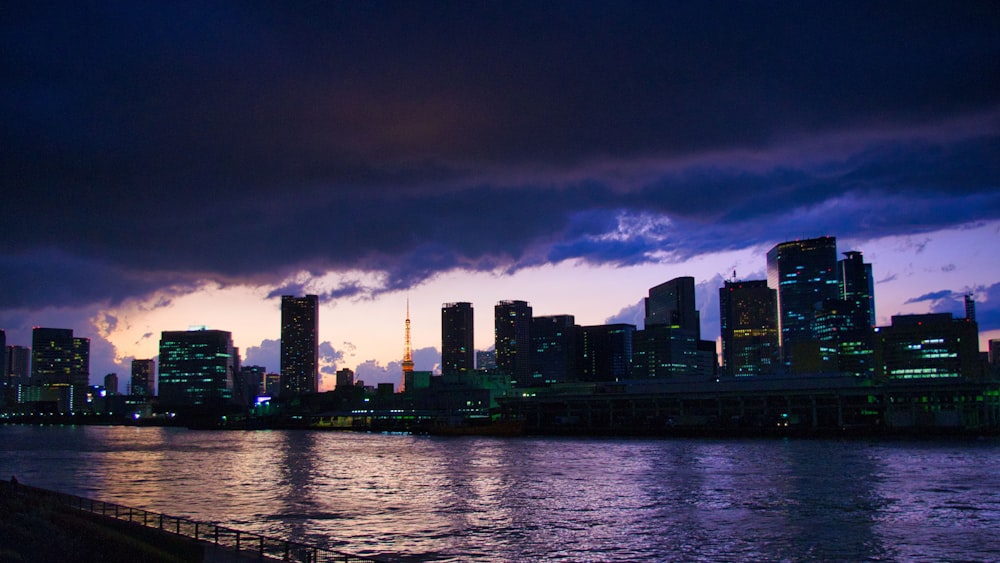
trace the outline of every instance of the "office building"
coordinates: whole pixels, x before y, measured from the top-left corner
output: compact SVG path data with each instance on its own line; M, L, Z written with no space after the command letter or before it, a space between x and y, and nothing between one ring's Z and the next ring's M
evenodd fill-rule
M780 243L767 252L768 286L777 291L777 306L780 354L785 367L791 369L797 350L801 347L801 354L813 355L819 348L819 341L813 329L814 315L825 300L838 298L840 292L836 270L837 262L836 240L833 236Z
M228 403L233 397L234 378L237 362L230 332L226 331L201 329L186 331L165 331L161 333L159 360L159 396L163 404L173 406L218 405Z
M6 335L4 330L0 328L0 387L6 387L9 383L8 368L9 370L7 355Z
M730 377L760 376L774 373L779 360L776 291L768 286L766 279L745 281L726 281L723 287L719 289L720 317L720 327L722 346L723 374Z
M108 396L118 395L118 387L119 383L117 373L110 373L105 375L104 380L104 388Z
M530 350L531 344L530 329L532 314L532 309L526 301L508 300L499 302L495 307L495 345L497 370L501 373L511 376L512 384L516 386L526 386L531 384L530 361Z
M935 379L950 378L973 378L981 373L978 346L978 324L966 319L954 319L950 313L892 316L891 326L875 328L876 355L879 376L888 380Z
M339 389L354 387L355 383L354 376L354 371L348 368L342 368L336 372L336 388Z
M843 300L855 303L864 316L858 318L867 319L865 324L871 327L875 327L875 313L874 280L872 270L872 265L863 261L862 253L858 251L849 251L842 254L846 257L837 263L839 298Z
M8 382L14 389L19 385L28 385L30 381L31 348L15 345L7 347L7 366Z
M443 375L456 374L461 374L474 371L475 367L474 332L474 319L472 303L464 302L443 304L441 312L442 348L442 358L441 371Z
M649 289L648 296L644 301L645 309L645 327L656 325L664 325L692 332L696 339L700 339L700 315L696 308L695 297L695 283L693 277L678 277Z
M282 296L281 309L281 342L280 349L281 395L285 397L302 394L316 393L318 389L318 295L307 295L303 297Z
M617 324L584 326L581 330L580 359L580 380L590 382L616 382L632 378L633 340L636 329L635 325L619 323Z
M476 351L476 370L493 371L497 369L495 350L482 350L480 351Z
M33 385L46 385L63 384L76 385L85 387L89 385L89 339L74 337L72 329L34 328L32 335L32 347L31 380Z
M530 386L548 385L579 380L578 357L578 342L580 338L579 328L575 323L575 318L571 315L534 316L531 321L530 335L531 341L531 381Z
M156 383L154 359L133 359L131 366L131 388L130 395L135 396L151 397L156 395L155 384Z

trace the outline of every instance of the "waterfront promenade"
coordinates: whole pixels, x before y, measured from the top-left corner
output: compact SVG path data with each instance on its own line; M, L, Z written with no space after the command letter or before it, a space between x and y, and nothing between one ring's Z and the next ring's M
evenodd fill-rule
M256 561L294 561L306 563L378 563L383 560L361 557L212 524L166 515L21 484L13 477L10 481L0 482L0 561L44 561L122 563L141 561L149 563L237 563Z

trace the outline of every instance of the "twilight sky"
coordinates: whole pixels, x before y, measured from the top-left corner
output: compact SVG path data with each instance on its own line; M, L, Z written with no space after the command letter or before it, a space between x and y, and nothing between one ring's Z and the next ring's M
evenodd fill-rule
M231 331L247 362L277 371L280 294L321 294L320 337L326 370L351 366L365 382L398 381L407 297L410 304L417 369L431 369L439 360L441 303L473 301L478 349L492 346L492 307L499 299L528 299L537 314L575 314L580 325L620 320L642 323L638 304L648 288L679 275L696 276L705 338L718 336L717 288L735 270L741 279L763 278L765 252L781 240L837 235L841 251L860 249L875 267L878 322L900 313L961 312L961 294L975 293L983 339L1000 337L1000 8L997 2L691 3L481 2L104 2L8 5L0 24L0 162L3 218L0 251L0 323L10 344L30 345L31 326L71 328L92 340L92 382L113 371L127 375L130 358L156 356L160 331L200 325Z

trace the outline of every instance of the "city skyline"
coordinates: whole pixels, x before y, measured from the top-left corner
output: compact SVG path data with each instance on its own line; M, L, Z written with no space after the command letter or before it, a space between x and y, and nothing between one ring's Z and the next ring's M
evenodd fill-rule
M874 270L877 325L900 313L963 312L962 295L976 295L981 348L1000 331L1000 61L1000 19L994 6L982 3L846 5L701 4L697 6L580 4L413 4L382 2L260 6L84 5L68 3L12 8L2 25L3 94L4 245L0 248L0 322L8 344L29 346L33 326L68 327L91 342L91 383L114 371L124 379L133 359L154 358L160 332L201 325L230 332L246 363L279 371L280 295L319 295L319 370L328 389L338 368L350 368L367 383L399 382L406 300L410 299L414 369L427 370L440 350L440 306L451 301L474 304L476 350L492 345L492 306L503 300L526 300L538 316L573 315L578 324L641 323L647 289L680 276L693 276L703 339L718 339L718 290L727 279L764 279L766 251L779 242L836 235L841 251L861 251Z

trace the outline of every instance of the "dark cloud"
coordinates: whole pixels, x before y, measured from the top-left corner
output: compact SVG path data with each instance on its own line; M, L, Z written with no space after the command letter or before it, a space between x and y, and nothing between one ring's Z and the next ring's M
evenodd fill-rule
M364 270L384 273L382 287L347 281L323 296L330 299L405 288L450 269L505 271L567 259L622 265L734 249L818 234L848 234L858 240L1000 219L1000 16L989 2L909 3L904 6L759 4L474 3L158 4L112 3L11 6L0 24L0 171L4 179L4 244L0 251L0 309L111 303L165 289L191 292L202 282L283 284L269 296L302 292L304 282L284 282L299 271Z
M280 369L280 339L265 339L257 346L250 346L244 352L244 358L242 363L246 365L256 365L265 367L269 373L278 373Z

